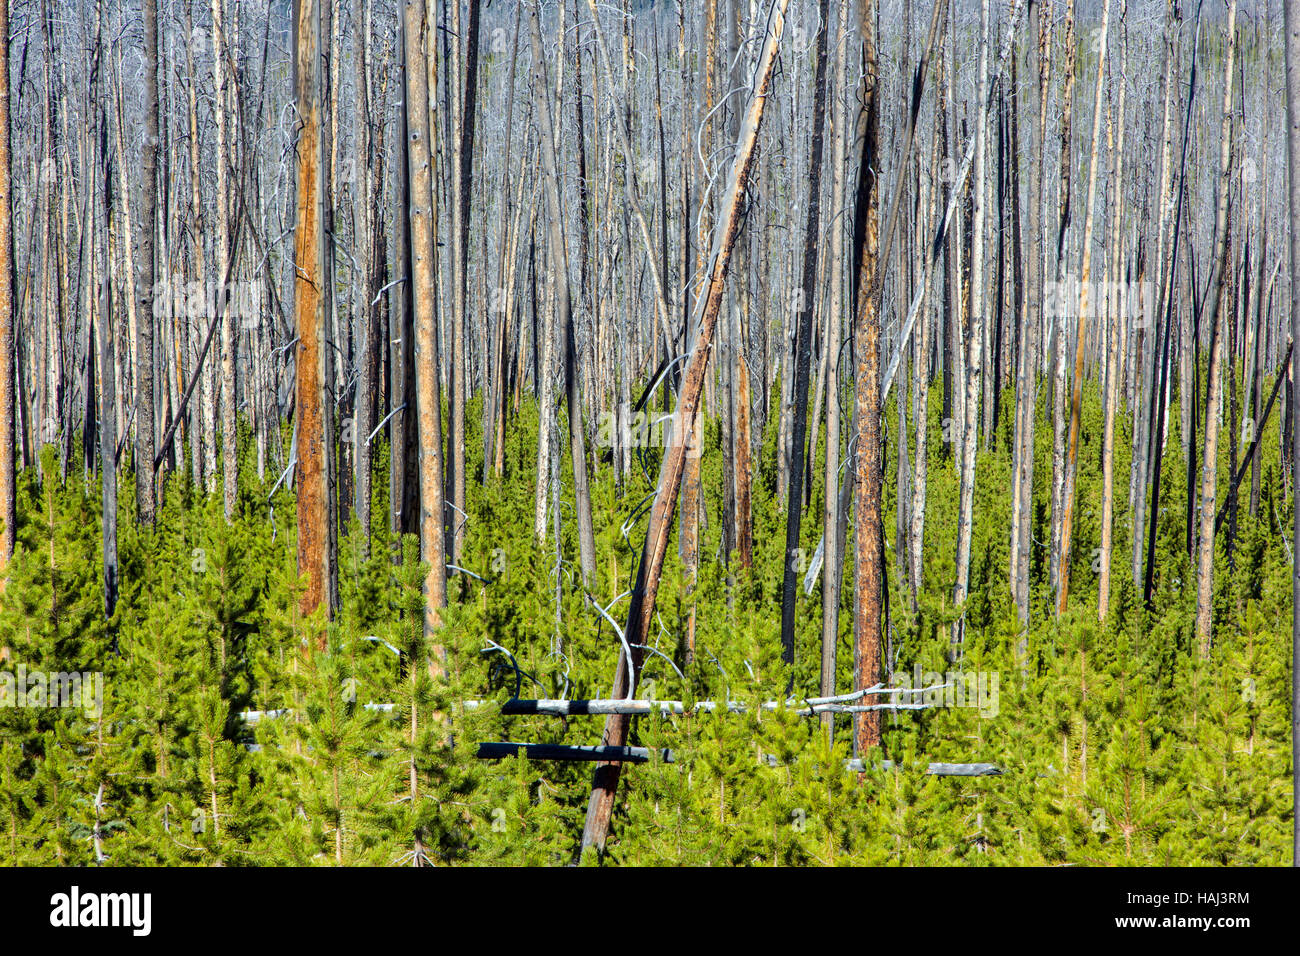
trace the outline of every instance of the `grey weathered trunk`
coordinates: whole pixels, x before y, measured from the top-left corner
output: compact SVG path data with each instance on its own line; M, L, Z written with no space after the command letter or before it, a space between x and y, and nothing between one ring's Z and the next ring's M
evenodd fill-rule
M556 161L556 145L547 95L548 87L539 18L535 9L531 19L534 82L540 108L537 113L540 119L542 164L549 214L549 237L552 260L551 278L557 314L556 323L562 329L566 396L582 576L584 585L592 584L595 574L595 547L578 376L577 358L567 253L562 227L564 220Z
M989 0L982 0L979 51L977 110L972 188L974 199L970 261L970 303L971 327L968 331L964 415L962 427L956 565L956 581L953 594L954 605L960 608L965 603L968 587L971 549L978 418L983 357L984 317L984 236L985 223L986 111L989 98L989 63L990 21ZM953 624L952 645L961 645L964 633L964 616Z
M1231 0L1228 10L1219 172L1215 226L1215 248L1208 314L1210 353L1207 372L1209 389L1204 418L1204 437L1201 479L1196 628L1201 658L1208 658L1212 644L1212 606L1219 411L1223 388L1220 372L1226 330L1221 319L1226 310L1222 306L1230 270L1229 213L1233 148L1232 97L1232 74L1235 50L1236 0Z
M791 464L786 515L786 547L784 553L781 616L781 636L784 662L793 665L795 646L794 621L797 567L795 557L799 544L803 503L804 455L813 326L818 242L820 235L820 181L823 151L825 108L827 94L826 75L828 20L828 0L820 0L816 74L814 81L815 98L812 121L807 214L805 224L800 305L796 343L796 366L794 388L794 410L789 460Z
M154 295L157 282L154 247L157 213L157 171L159 132L157 0L143 0L145 107L145 126L142 166L142 198L139 223L139 251L135 281L138 323L136 342L135 413L136 451L136 496L139 519L144 524L153 524L156 504L153 461L155 457L154 432Z

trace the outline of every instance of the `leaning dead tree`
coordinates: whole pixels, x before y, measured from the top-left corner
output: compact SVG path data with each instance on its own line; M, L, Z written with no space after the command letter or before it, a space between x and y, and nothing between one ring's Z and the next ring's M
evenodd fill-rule
M665 449L625 628L625 642L634 648L631 668L638 667L643 636L649 634L675 506L689 444L689 435L701 396L712 340L721 307L732 253L743 224L743 204L752 173L754 155L789 0L773 0L764 28L764 39L749 89L749 97L737 139L735 155L713 235L706 287L698 299L694 317L695 341L681 384L668 445ZM614 762L597 764L583 832L582 852L600 852L604 849L621 763ZM604 746L624 746L631 721L626 714L609 716L601 739ZM614 695L628 697L635 688L636 675L621 655L614 678Z

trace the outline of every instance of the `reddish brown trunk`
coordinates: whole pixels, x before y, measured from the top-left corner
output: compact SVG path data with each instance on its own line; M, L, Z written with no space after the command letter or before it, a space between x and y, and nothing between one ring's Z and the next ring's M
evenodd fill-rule
M854 236L857 263L853 341L856 413L855 485L854 490L856 557L855 564L854 632L855 636L855 690L862 690L879 682L881 659L881 625L883 560L881 530L880 333L876 284L879 237L879 193L873 169L878 165L877 142L879 111L874 0L859 0L859 24L863 47L863 70L857 138L859 170ZM859 754L878 746L881 740L881 716L879 711L858 712L854 722L854 747Z
M296 28L296 85L297 111L301 124L298 142L297 198L295 307L297 328L296 404L298 443L298 568L310 577L300 605L304 616L313 613L327 597L329 575L327 489L325 466L325 436L322 397L324 378L323 334L324 330L322 200L321 190L320 61L318 51L320 16L316 0L298 0L295 12ZM325 650L324 631L317 638L317 650Z

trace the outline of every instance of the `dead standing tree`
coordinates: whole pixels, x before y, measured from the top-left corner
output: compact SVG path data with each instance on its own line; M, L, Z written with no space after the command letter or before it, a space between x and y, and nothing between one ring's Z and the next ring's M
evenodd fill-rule
M989 68L990 22L989 0L982 0L978 76L978 119L975 132L974 167L972 174L973 207L969 297L971 322L967 334L966 374L960 481L956 573L953 602L958 608L965 604L968 590L973 519L977 432L983 356L984 318L984 284L985 178L987 143L987 112L990 99ZM954 660L963 639L965 618L963 614L953 625L952 638Z
M879 268L878 175L879 72L875 41L875 0L858 0L859 27L862 46L862 74L855 144L858 178L853 234L854 265L854 326L852 341L855 375L856 444L854 494L856 555L854 580L855 688L869 686L879 680L884 560L881 513L882 460L880 362L880 320L875 287ZM860 754L880 744L881 726L878 714L866 711L855 718L854 749Z
M113 295L109 254L109 232L112 228L112 175L108 156L107 111L99 90L103 45L103 2L97 4L96 36L91 68L89 104L95 111L93 137L95 145L96 172L101 194L89 222L92 232L88 238L93 249L96 231L102 234L98 256L99 277L98 316L99 365L101 376L99 452L102 482L101 511L103 580L105 618L112 622L118 598L117 486L116 457L117 427L115 381ZM92 340L95 327L92 320ZM95 361L88 355L87 362Z
M1215 250L1213 259L1208 321L1210 328L1210 353L1207 374L1209 391L1205 414L1197 587L1197 608L1196 629L1201 658L1207 658L1211 649L1212 596L1219 419L1218 409L1222 393L1220 366L1226 330L1221 327L1222 304L1229 272L1229 199L1232 165L1232 75L1235 47L1236 0L1231 0L1228 10L1219 175L1215 224Z
M1092 135L1082 251L1074 375L1072 394L1067 457L1064 474L1057 611L1064 615L1068 599L1074 506L1076 493L1077 463L1088 314L1095 197L1106 59L1110 9L1110 2L1105 0L1099 43Z
M325 325L323 286L324 235L322 213L322 182L321 71L319 51L320 25L319 0L297 0L295 7L295 92L299 126L297 146L297 218L295 240L295 308L298 340L296 366L296 414L298 469L298 568L310 578L300 606L305 617L328 600L330 572L325 435L323 408ZM317 650L325 649L324 630L317 636Z
M1027 289L1023 298L1015 432L1015 464L1013 478L1012 542L1010 552L1010 577L1013 596L1021 622L1027 624L1029 613L1029 578L1033 496L1035 408L1039 374L1039 347L1042 319L1042 288L1045 262L1043 216L1045 180L1043 162L1029 161L1027 264ZM1051 0L1040 0L1037 41L1038 63L1038 104L1028 111L1031 119L1031 148L1045 152L1051 47Z
M436 90L430 90L428 77L437 77L437 69L424 69L428 59L437 57L424 0L406 0L403 13L403 36L407 164L409 183L409 226L411 277L414 311L414 346L416 415L418 423L419 485L419 529L421 558L430 565L425 583L425 628L427 634L441 622L439 612L446 602L442 432L438 375L439 353L435 327L437 193L435 189L429 103L436 102Z
M880 636L884 606L884 545L881 499L883 445L880 418L883 399L901 360L933 274L934 254L927 259L922 281L909 306L894 357L882 376L879 336L884 284L884 273L898 221L907 169L912 153L926 71L935 44L942 11L939 0L934 4L925 47L914 76L911 105L898 174L892 191L883 244L879 241L878 151L879 95L873 0L863 0L859 10L863 71L855 140L858 174L853 233L853 279L856 442L854 491L856 552L855 583L855 688L872 687L879 679L881 656ZM881 727L878 712L866 711L855 718L854 747L860 752L880 744ZM1013 0L1005 60L1018 9L1018 0ZM932 253L937 251L947 221L946 217ZM981 129L988 111L981 110ZM965 163L958 179L965 178Z
M1300 284L1295 278L1300 276L1300 11L1293 2L1284 3L1286 92L1287 109L1288 213L1290 228L1291 298L1291 337L1293 343L1300 338ZM1292 729L1293 792L1300 792L1300 562L1292 561L1293 608ZM1295 508L1293 529L1293 555L1300 552L1300 508ZM1300 825L1293 824L1293 866L1300 865ZM1293 440L1291 445L1293 474L1300 475L1300 442ZM1292 424L1300 420L1300 389L1292 389Z
M827 321L826 441L825 482L823 514L823 565L822 572L823 606L819 687L824 696L834 695L842 574L842 547L840 495L838 491L840 443L840 391L838 370L844 301L843 296L847 266L843 254L845 227L839 215L844 205L846 186L845 170L848 145L846 125L843 121L850 30L847 4L841 3L839 12L835 78L835 107L832 113L835 133L832 192L832 233L830 243L832 282ZM829 735L833 730L833 718L824 715L823 722Z
M142 205L139 224L140 247L137 259L136 290L138 326L136 340L135 416L136 430L136 496L139 519L145 525L153 523L156 504L153 462L155 458L154 430L153 319L156 281L154 248L157 199L157 172L159 137L158 56L158 19L157 0L143 0L144 33L145 127L142 169Z
M15 329L13 247L9 121L9 0L0 0L0 525L0 594L4 589L6 578L4 573L14 550L16 523L15 450Z
M448 536L453 562L459 562L463 544L465 523L462 519L466 505L465 464L465 406L467 399L466 321L471 194L473 171L479 49L479 31L481 12L479 0L468 0L469 18L464 38L454 37L452 41L464 50L455 57L458 76L461 60L464 64L463 88L449 90L450 95L460 98L453 113L456 125L453 158L454 201L452 213L453 275L453 314L451 324L452 351L450 369L451 458L448 478L453 502L457 511L453 532ZM454 0L457 8L456 16L459 20L459 0Z
M564 220L556 161L556 146L550 108L547 102L548 85L538 12L535 6L530 19L534 80L540 108L536 111L541 132L541 155L549 217L549 234L552 262L548 275L555 287L553 292L559 329L564 337L563 346L566 398L573 469L581 571L584 585L593 583L596 571L595 548L578 377L576 341L573 318L567 251L562 229ZM554 475L551 480L558 482L560 476Z
M796 342L797 366L790 456L791 468L788 491L786 538L783 566L781 633L784 660L788 665L794 662L795 636L796 567L792 559L799 544L802 507L809 371L812 348L813 310L817 297L815 293L818 239L820 226L820 192L826 94L827 36L830 29L827 0L821 0L819 7L819 25L812 128L808 206L804 238L802 281L800 287L800 311Z

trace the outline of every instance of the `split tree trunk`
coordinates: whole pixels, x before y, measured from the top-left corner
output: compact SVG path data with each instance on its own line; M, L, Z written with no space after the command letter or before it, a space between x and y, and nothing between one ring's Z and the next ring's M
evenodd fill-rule
M781 633L784 662L793 665L795 646L794 621L798 571L794 557L799 546L805 464L805 446L814 307L816 302L818 241L820 234L820 181L823 151L826 93L826 73L828 21L828 0L820 0L817 56L809 165L810 175L803 255L799 323L796 335L796 362L794 408L790 452L790 469L786 522L786 545L784 553L781 616Z
M854 633L855 637L854 690L876 685L880 674L884 558L881 508L882 460L880 363L880 319L876 294L879 242L878 135L879 113L879 69L876 45L875 0L858 0L859 31L862 43L862 74L859 97L860 108L855 127L855 149L858 171L854 226L854 304L853 357L855 373L856 448L854 462L855 558ZM862 755L881 743L881 720L878 712L864 712L854 716L854 752Z

